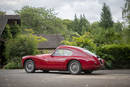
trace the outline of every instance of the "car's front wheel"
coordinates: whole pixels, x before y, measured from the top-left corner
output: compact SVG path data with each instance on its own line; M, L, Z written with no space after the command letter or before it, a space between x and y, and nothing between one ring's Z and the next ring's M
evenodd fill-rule
M82 73L81 72L81 65L79 61L73 60L69 63L69 64L68 68L71 74L75 74L74 75Z
M28 73L32 73L35 72L35 65L33 60L26 60L25 63L24 67L26 72Z

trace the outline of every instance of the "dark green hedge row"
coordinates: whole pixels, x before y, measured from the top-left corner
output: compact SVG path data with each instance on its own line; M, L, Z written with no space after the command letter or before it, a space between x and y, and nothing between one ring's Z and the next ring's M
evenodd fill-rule
M97 51L97 55L98 55L106 61L106 64L108 68L121 68L125 69L126 68L130 68L130 45L119 45L114 44L110 45L106 45L99 47L98 47Z

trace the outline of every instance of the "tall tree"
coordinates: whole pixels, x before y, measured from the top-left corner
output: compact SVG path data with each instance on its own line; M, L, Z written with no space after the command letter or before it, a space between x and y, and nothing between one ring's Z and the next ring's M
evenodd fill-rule
M73 22L73 31L74 31L81 35L82 34L86 32L87 31L89 31L90 23L89 22L84 15L85 14L81 15L80 14L80 18L77 18L76 14Z
M128 24L128 28L127 26L126 29L124 27L123 32L122 39L123 41L122 42L129 44L130 44L130 38L129 40L130 34L130 0L125 0L125 5L123 9L122 14L123 18L125 19L127 24Z
M130 0L125 0L125 6L124 6L122 14L123 14L123 18L125 18L129 25L129 29L130 27Z
M80 34L84 34L84 33L89 31L90 24L88 20L86 18L84 14L82 15L80 15L79 30L82 30L78 33Z
M73 31L78 32L80 32L79 27L79 19L78 19L76 14L75 13L74 20L72 25L73 27Z
M112 27L113 25L113 23L111 13L109 7L104 3L101 14L101 17L100 26L106 29Z
M56 17L56 15L53 9L39 8L32 7L28 6L23 7L21 10L18 10L15 12L21 16L21 20L22 26L25 30L25 28L28 29L32 29L35 31L33 32L40 33L48 34L59 33L64 32L64 27L62 23L62 20Z
M72 23L73 21L68 19L64 19L63 22L64 26L65 24L67 28L70 32L71 29L72 32Z

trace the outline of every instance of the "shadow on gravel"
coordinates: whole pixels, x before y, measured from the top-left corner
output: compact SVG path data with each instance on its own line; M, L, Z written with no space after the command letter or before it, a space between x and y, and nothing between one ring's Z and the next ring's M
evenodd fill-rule
M55 74L68 75L73 75L71 74L67 71L51 71L47 73L40 71L34 73L45 74ZM90 74L87 74L83 72L82 72L78 75L106 75L106 73L96 73L94 72Z

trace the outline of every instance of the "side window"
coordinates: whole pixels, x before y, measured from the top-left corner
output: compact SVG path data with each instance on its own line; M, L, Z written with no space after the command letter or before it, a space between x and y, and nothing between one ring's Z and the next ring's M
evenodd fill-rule
M54 56L71 56L72 55L72 51L64 49L57 49L53 55Z
M57 49L53 55L54 56L63 56L63 50L58 49L58 51Z
M64 50L64 56L71 56L72 55L72 51L68 50Z

